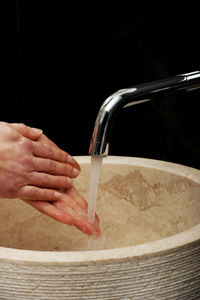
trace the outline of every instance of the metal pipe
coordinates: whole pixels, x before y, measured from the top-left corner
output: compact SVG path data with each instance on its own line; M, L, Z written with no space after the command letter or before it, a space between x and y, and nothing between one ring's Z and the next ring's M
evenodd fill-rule
M92 137L89 149L89 154L93 156L107 156L109 149L109 140L113 122L117 113L123 108L149 101L153 100L155 98L161 98L164 96L182 91L189 91L200 87L200 71L196 71L190 73L182 74L168 78L143 84L138 85L134 87L129 88L120 90L113 94L104 101L98 113L96 120Z

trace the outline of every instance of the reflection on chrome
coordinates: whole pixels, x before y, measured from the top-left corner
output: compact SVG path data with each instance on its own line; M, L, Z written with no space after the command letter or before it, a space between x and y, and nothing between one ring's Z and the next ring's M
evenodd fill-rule
M113 122L118 111L124 108L134 105L143 103L152 100L156 98L162 99L162 97L166 95L184 91L190 91L194 89L200 88L200 71L196 71L190 73L182 74L172 77L139 85L134 87L120 90L108 97L103 103L101 107L97 116L92 137L89 150L89 154L93 156L107 156L109 149L109 139Z

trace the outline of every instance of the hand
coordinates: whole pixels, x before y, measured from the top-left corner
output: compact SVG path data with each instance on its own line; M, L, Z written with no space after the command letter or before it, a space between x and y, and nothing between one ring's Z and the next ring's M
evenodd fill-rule
M46 143L46 140L41 131L37 129L33 129L22 124L9 124L4 122L0 122L0 197L11 198L20 198L24 200L36 200L53 201L61 198L56 189L65 189L72 186L72 178L76 177L80 170L80 166L69 154L54 146L54 142Z
M41 212L47 215L60 222L64 223L68 225L73 225L83 232L89 235L93 235L96 237L101 237L101 230L99 224L99 219L97 215L95 217L95 223L93 224L87 221L87 215L88 205L86 201L78 192L75 187L71 187L71 188L63 190L59 190L58 199L55 201L48 202L46 201L24 201L29 204ZM57 148L59 147L50 140L49 140L43 133L38 140L48 145ZM77 162L70 156L71 163L78 168L80 168Z
M68 225L74 225L80 230L88 235L93 235L96 237L101 237L101 232L99 224L99 219L97 215L96 216L94 224L88 222L87 217L87 213L88 205L84 198L83 198L73 186L71 188L63 190L56 190L56 198L48 199L48 201L43 201L46 199L35 200L37 199L29 200L23 200L27 203L36 209L60 222L64 223ZM59 150L58 146L49 139L43 134L40 131L32 132L32 129L22 124L12 124L20 133L30 139L38 139L38 143L39 142ZM79 164L72 157L68 155L68 160L74 168L80 169Z
M97 215L96 216L94 224L88 222L87 217L87 213L88 205L87 203L74 187L72 187L64 191L59 191L60 196L57 200L52 202L42 201L24 201L29 204L41 212L49 216L58 221L68 225L73 225L84 233L88 235L93 235L96 237L101 237L101 232L99 224L99 219Z

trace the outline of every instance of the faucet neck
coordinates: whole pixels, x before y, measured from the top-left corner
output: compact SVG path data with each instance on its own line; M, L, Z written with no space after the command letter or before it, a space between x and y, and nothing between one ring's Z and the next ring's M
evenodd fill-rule
M95 156L107 156L109 148L109 139L114 119L117 113L123 108L149 101L155 98L160 98L169 94L173 94L178 92L182 92L188 90L190 91L194 89L200 88L200 71L196 71L191 73L182 74L169 78L138 85L134 87L120 90L115 93L106 99L102 105L97 116L89 150L89 154Z

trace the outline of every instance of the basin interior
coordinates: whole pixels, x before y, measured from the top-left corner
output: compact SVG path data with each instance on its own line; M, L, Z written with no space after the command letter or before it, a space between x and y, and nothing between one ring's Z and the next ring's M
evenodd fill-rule
M181 170L188 167L181 167L166 163L166 167L159 168L159 163L145 163L149 160L138 159L134 165L134 159L124 159L120 158L113 160L108 158L104 160L101 172L97 205L97 212L100 218L101 226L103 235L102 239L92 246L97 249L106 249L117 248L136 245L162 239L184 231L198 224L200 220L200 180L195 180L189 176L182 174ZM19 199L0 199L0 246L21 249L47 251L83 251L88 249L88 237L73 227L62 224L37 211ZM89 157L79 157L82 170L81 175L76 179L75 184L83 196L87 199L88 195L90 163ZM198 171L196 176L200 176Z

